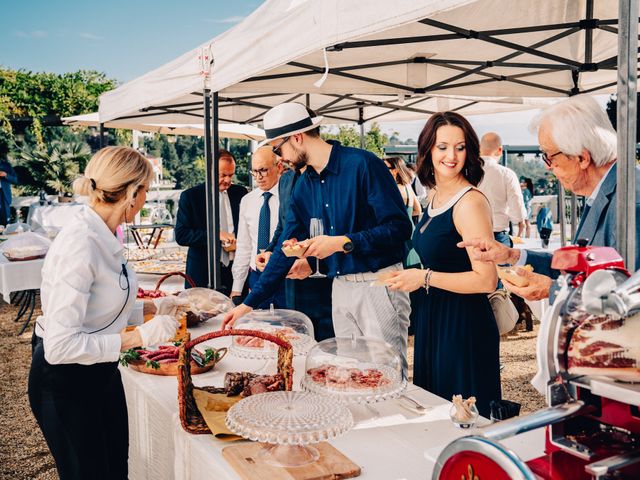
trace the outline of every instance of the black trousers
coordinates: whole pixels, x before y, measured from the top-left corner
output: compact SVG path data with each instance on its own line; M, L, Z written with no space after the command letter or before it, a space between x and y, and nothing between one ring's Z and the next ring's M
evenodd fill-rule
M34 415L43 433L54 459L61 480L76 479L81 480L90 479L119 480L128 478L128 427L127 410L122 382L116 362L87 365L74 364L52 365L45 360L42 340L34 335L32 361L28 384L29 401Z

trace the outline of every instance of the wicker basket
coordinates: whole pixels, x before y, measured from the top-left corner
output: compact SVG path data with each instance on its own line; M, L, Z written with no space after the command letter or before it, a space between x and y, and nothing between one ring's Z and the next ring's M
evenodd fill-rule
M191 349L196 345L208 340L225 336L251 336L261 338L278 345L277 370L283 377L286 391L291 391L293 383L293 347L282 335L275 335L253 330L232 329L212 332L193 339L180 347L178 366L178 397L180 420L185 431L195 434L206 434L211 432L197 407L193 393L194 388L212 393L224 393L224 388L208 387L194 387L191 377L190 366Z
M176 271L174 272L168 273L159 278L155 286L154 291L160 291L160 288L164 282L169 278L173 276L179 276L183 277L186 281L194 289L196 285L192 278L188 275L184 273ZM140 297L139 300L152 300L152 297Z

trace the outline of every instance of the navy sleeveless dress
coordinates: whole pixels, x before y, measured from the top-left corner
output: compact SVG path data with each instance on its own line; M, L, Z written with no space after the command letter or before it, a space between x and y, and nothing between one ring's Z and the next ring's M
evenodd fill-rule
M413 383L448 400L455 394L461 394L464 398L475 396L480 414L489 418L490 411L489 404L491 400L501 400L499 361L499 335L495 319L486 294L461 294L430 287L428 295L421 287L414 306L417 312L415 330L414 374ZM453 222L453 206L472 187L467 187L459 192L447 205L435 210L426 209L422 219L414 231L413 244L424 266L438 272L465 272L471 270L471 264L466 250L455 246L462 239Z

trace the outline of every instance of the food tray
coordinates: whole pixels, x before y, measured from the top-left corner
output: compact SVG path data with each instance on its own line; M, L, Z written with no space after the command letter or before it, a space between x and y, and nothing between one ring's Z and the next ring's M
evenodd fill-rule
M26 257L16 257L12 256L6 252L3 252L3 254L8 260L13 262L20 261L27 261L45 258L46 254L28 256Z

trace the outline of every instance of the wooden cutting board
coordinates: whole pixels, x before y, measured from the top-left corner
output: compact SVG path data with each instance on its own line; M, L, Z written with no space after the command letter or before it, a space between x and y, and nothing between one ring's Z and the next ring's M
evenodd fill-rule
M361 469L333 446L327 443L321 443L313 445L320 453L320 459L316 462L300 467L275 467L263 462L259 454L262 449L262 444L254 442L222 448L222 455L243 480L335 480L358 477L361 473Z

